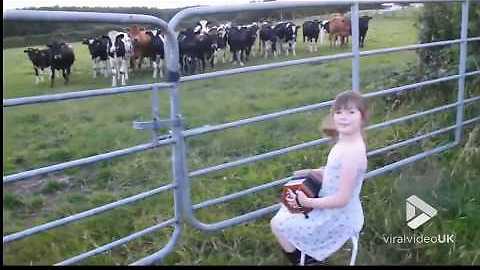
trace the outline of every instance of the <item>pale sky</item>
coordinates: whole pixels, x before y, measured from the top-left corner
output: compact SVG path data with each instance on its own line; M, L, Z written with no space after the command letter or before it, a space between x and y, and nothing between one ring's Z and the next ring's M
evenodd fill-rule
M167 8L173 8L197 5L223 5L242 4L249 3L250 0L156 0L111 0L107 1L95 0L82 0L78 1L72 0L3 0L3 10L28 7L45 7L58 5L59 6L72 6L103 7L144 7Z

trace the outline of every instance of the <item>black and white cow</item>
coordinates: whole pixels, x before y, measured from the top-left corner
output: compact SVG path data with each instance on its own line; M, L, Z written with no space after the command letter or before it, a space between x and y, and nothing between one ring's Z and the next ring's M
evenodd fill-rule
M187 74L194 74L199 63L203 58L202 66L204 66L204 53L201 49L199 45L199 41L200 31L194 32L194 29L188 27L187 29L180 31L177 39L179 43L179 59L182 73ZM202 35L205 37L207 35Z
M227 33L229 26L225 24L221 24L216 28L217 34L216 40L217 48L215 51L214 56L214 64L218 63L217 62L217 60L220 56L222 59L222 63L226 63L226 56L228 41Z
M112 87L117 87L117 80L121 80L121 85L125 85L128 80L128 74L130 58L132 57L133 53L133 46L130 38L127 33L126 33L113 30L108 32L107 36L109 37L108 48L108 52L111 71L112 77Z
M260 29L259 34L259 49L261 54L263 52L265 58L268 58L268 52L271 51L271 55L274 56L276 55L277 36L274 30L274 28L271 24L267 22L263 22Z
M232 60L235 65L238 60L241 66L245 65L243 61L248 61L249 56L253 45L256 39L257 33L257 29L258 29L256 25L249 26L232 26L228 32L228 42L232 56Z
M318 50L317 44L319 36L321 30L320 21L316 20L312 21L305 21L302 26L303 36L303 42L305 43L306 39L309 43L309 50L310 52L314 51L317 52Z
M96 78L98 72L103 73L106 78L108 75L109 64L108 57L108 48L109 40L108 36L101 36L103 37L98 37L86 39L81 43L87 45L92 59L93 64L92 68L93 72L93 78Z
M152 53L151 57L153 65L153 79L157 78L157 74L158 72L160 78L163 78L164 74L163 69L163 64L165 56L164 49L165 38L164 37L160 30L150 30L152 31L147 31L146 33L151 36L152 48Z
M323 45L326 43L326 38L325 38L329 32L329 21L327 20L322 20L320 24L320 44Z
M65 81L64 83L68 84L69 80L69 76L71 72L71 67L75 61L75 57L74 52L72 46L64 42L55 41L47 45L50 52L51 76L51 87L54 87L55 70L61 70Z
M295 57L296 53L295 48L298 29L301 26L297 26L293 23L291 22L282 22L277 24L274 28L275 31L277 35L280 47L280 51L284 49L286 56L288 56L290 49Z
M49 67L51 62L50 55L50 51L49 49L27 48L27 49L23 51L27 54L31 62L32 62L36 78L35 79L35 84L37 84L41 81L43 81L43 71Z

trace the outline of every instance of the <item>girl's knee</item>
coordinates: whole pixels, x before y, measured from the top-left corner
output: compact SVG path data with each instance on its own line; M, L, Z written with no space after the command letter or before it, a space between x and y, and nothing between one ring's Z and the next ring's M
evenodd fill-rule
M270 222L270 226L272 231L275 232L278 230L280 221L281 218L277 215L273 217Z

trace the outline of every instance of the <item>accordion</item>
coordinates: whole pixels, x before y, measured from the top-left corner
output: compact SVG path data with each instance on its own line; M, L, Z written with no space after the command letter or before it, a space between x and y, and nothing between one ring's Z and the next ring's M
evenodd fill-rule
M314 198L318 197L318 193L321 188L321 182L314 178L312 174L308 174L308 175L300 177L295 177L284 185L282 190L281 199L282 202L287 208L291 213L303 213L307 219L308 217L308 213L313 210L313 208L303 207L297 206L299 207L291 207L288 203L288 201L293 199L289 194L289 189L296 193L298 189L305 193L306 197Z

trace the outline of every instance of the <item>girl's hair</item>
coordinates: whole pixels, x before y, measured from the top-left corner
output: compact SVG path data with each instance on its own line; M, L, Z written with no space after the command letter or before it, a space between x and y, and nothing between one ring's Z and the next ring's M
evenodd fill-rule
M333 104L327 117L323 120L321 128L324 133L335 141L338 139L338 133L335 127L333 119L333 115L335 111L345 108L347 108L350 104L353 105L360 111L362 119L362 135L365 141L366 135L363 129L366 125L368 120L368 115L367 104L364 98L357 92L349 90L339 93L336 97Z

